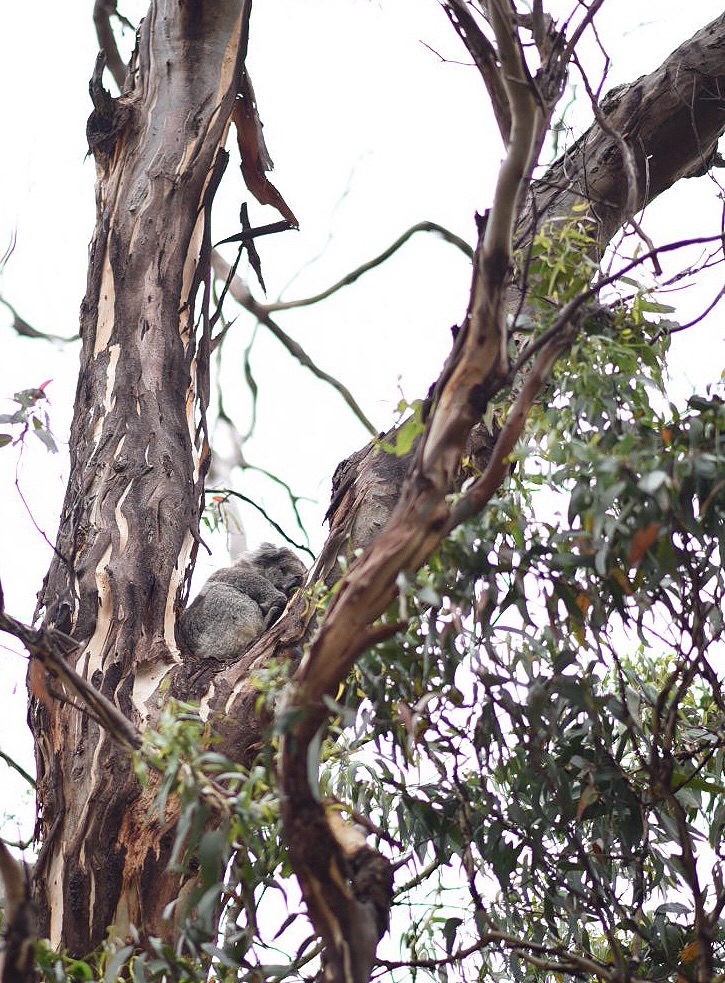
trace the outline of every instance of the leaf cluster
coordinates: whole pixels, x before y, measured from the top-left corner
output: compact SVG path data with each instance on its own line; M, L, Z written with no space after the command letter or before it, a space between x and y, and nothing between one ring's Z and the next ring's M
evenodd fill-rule
M23 442L27 433L34 433L51 453L57 453L57 447L50 429L49 417L43 406L48 397L44 391L47 382L40 387L23 390L15 393L13 400L19 407L11 414L0 414L0 426L7 426L14 428L14 432L0 433L0 448L11 444L17 445Z
M425 571L399 581L400 597L385 619L409 621L406 631L378 645L357 666L344 700L357 722L340 736L326 776L329 791L369 819L381 850L390 844L407 859L408 887L399 885L397 900L399 958L384 962L392 971L462 979L665 978L723 971L722 854L725 701L717 665L722 656L723 552L725 521L725 402L716 392L693 398L682 410L666 401L662 360L667 343L637 304L605 314L590 325L586 344L559 373L528 448L522 448L510 487L482 516L454 533Z

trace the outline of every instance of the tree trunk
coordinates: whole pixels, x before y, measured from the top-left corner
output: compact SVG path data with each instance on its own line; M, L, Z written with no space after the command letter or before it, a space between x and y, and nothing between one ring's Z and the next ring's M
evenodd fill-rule
M91 244L87 292L81 308L82 354L71 439L71 474L62 513L56 554L44 586L45 623L57 625L78 643L75 667L140 727L156 720L162 703L158 687L176 662L175 616L190 557L195 553L207 451L204 416L208 383L207 319L197 313L199 286L208 277L210 204L225 161L223 145L243 69L250 3L236 0L211 5L158 0L142 24L125 92L115 101L101 88L99 63L91 87L95 108L87 128L97 167L97 220ZM174 831L147 822L147 807L126 755L79 709L56 700L32 700L30 716L38 768L38 834L43 844L36 878L42 932L74 954L85 954L105 937L111 925L122 939L130 922L163 935L161 911L178 887L165 869Z

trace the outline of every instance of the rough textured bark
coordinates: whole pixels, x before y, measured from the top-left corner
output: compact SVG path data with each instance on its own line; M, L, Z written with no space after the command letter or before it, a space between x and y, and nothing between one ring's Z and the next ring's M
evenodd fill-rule
M656 71L611 91L600 104L598 121L535 184L521 228L524 238L530 238L532 226L543 219L572 215L572 207L591 202L595 233L601 250L629 218L682 178L702 175L713 165L718 141L725 125L725 13L714 20L673 52Z
M207 210L221 166L219 155L240 81L250 5L242 0L211 5L154 2L142 25L126 91L116 100L102 90L98 69L91 87L95 107L87 131L97 165L97 222L91 245L87 292L81 308L82 355L71 437L71 476L62 513L56 556L44 587L45 622L59 626L80 645L76 667L138 726L156 718L161 702L157 687L175 663L175 618L177 598L197 536L206 449L203 422L207 376L204 325L197 334L197 295L203 275ZM39 835L43 844L36 878L42 923L52 942L84 954L105 937L111 925L122 938L130 921L162 934L160 912L173 888L163 870L174 832L149 826L143 799L126 755L87 716L62 703L33 701L30 716L37 747Z
M158 0L144 23L126 92L116 101L102 91L97 73L89 137L98 166L97 215L81 322L83 347L71 443L71 474L54 561L42 593L46 625L56 625L79 643L75 666L140 729L156 720L167 692L204 697L204 713L216 713L223 751L247 763L261 739L249 669L281 651L298 660L311 615L301 600L239 663L193 686L187 668L177 662L174 634L176 604L196 544L206 448L203 418L208 380L203 319L197 324L197 296L203 278L206 212L222 162L219 153L240 79L249 9L243 0L210 6ZM511 229L511 216L501 209L479 244L467 327L437 387L432 427L406 462L364 450L346 462L331 507L331 534L315 572L328 577L349 535L355 547L376 544L348 576L298 673L292 699L314 708L293 752L286 746L284 776L290 801L303 807L288 818L288 834L309 898L333 868L342 875L351 924L362 928L347 950L357 969L347 975L343 953L318 913L318 927L333 955L337 978L362 980L384 923L387 871L362 845L348 851L307 793L305 742L324 715L319 700L334 689L353 660L376 635L372 623L393 595L397 572L421 564L453 521L445 499L459 465L461 450L490 393L502 382L501 323L508 256L500 248ZM55 699L30 703L38 766L38 831L43 843L35 880L43 932L75 953L85 953L113 929L122 938L131 921L149 934L167 934L160 912L179 890L178 879L164 871L175 830L147 821L148 793L142 795L123 752L92 719ZM535 187L520 227L524 241L541 218L568 215L583 196L593 203L600 245L629 218L622 140L632 147L641 177L635 202L637 209L680 177L701 171L725 125L725 14L672 55L663 68L616 93L602 111L604 116ZM541 133L534 120L525 127L531 139L510 175L513 194L522 187ZM394 522L387 521L404 488Z

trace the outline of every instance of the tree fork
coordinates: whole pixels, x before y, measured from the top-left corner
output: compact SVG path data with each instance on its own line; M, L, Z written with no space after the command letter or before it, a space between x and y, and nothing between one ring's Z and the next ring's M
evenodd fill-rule
M156 3L141 32L127 90L119 100L107 99L98 83L93 90L96 109L89 134L99 170L97 227L92 241L87 294L81 312L83 350L71 444L72 470L54 559L42 595L47 622L71 634L84 653L76 666L140 727L155 721L162 703L158 685L170 674L180 680L174 661L174 607L188 559L195 549L204 447L197 425L205 404L206 366L194 340L194 304L199 283L205 202L246 42L248 5L226 6L214 23L169 3ZM125 759L92 722L70 707L34 701L30 717L37 745L39 830L44 839L36 884L46 934L75 953L86 953L114 925L119 936L131 920L150 934L165 934L160 912L178 891L178 880L163 875L174 829L147 826L147 807ZM627 88L627 100L651 82L653 95L646 118L629 113L628 140L638 137L633 122L660 123L649 166L669 167L669 133L689 160L672 165L671 182L703 166L723 125L723 101L693 82L686 118L697 121L695 152L691 130L671 130L666 112L677 108L656 93L671 88L668 77L655 73ZM243 760L260 734L246 677L252 662L263 663L276 647L295 648L309 620L297 606L242 662L217 674L209 708L222 714L225 750ZM579 176L591 195L590 167L599 159L608 160L623 187L615 140L598 125L567 155L560 182L552 169L550 186L540 183L537 214L567 214L586 192L575 187ZM356 480L333 512L337 521L323 556L332 564L356 517L365 516L365 501L356 497L367 482ZM724 18L720 18L693 39L705 37L711 81L719 81L722 70L716 54ZM594 215L603 225L602 239L628 218L620 200L615 213ZM394 501L402 477L371 474ZM156 65L166 65L179 87L150 76L151 52ZM362 522L370 539L378 532L382 519L375 514ZM375 468L367 458L355 464L366 479ZM647 201L666 187L665 179L647 187ZM205 63L188 55L203 38ZM598 204L610 202L603 191Z

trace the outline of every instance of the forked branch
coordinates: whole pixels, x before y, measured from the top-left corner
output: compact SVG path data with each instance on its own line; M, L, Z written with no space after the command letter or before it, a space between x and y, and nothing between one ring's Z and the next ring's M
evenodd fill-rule
M508 3L491 0L488 14L496 36L502 79L511 112L511 136L490 214L480 230L468 314L434 394L432 414L402 491L400 501L381 534L345 577L288 690L283 710L296 722L283 736L280 754L280 777L283 790L283 818L292 864L298 876L312 920L325 945L326 977L331 983L366 983L373 965L377 944L386 926L391 872L388 863L369 848L359 844L352 856L310 787L310 774L316 771L315 736L326 720L325 697L332 697L359 655L380 635L374 624L394 598L398 573L421 566L449 529L450 511L447 501L466 441L491 396L503 386L508 371L505 309L514 227L551 109L543 106L524 64L521 45Z

